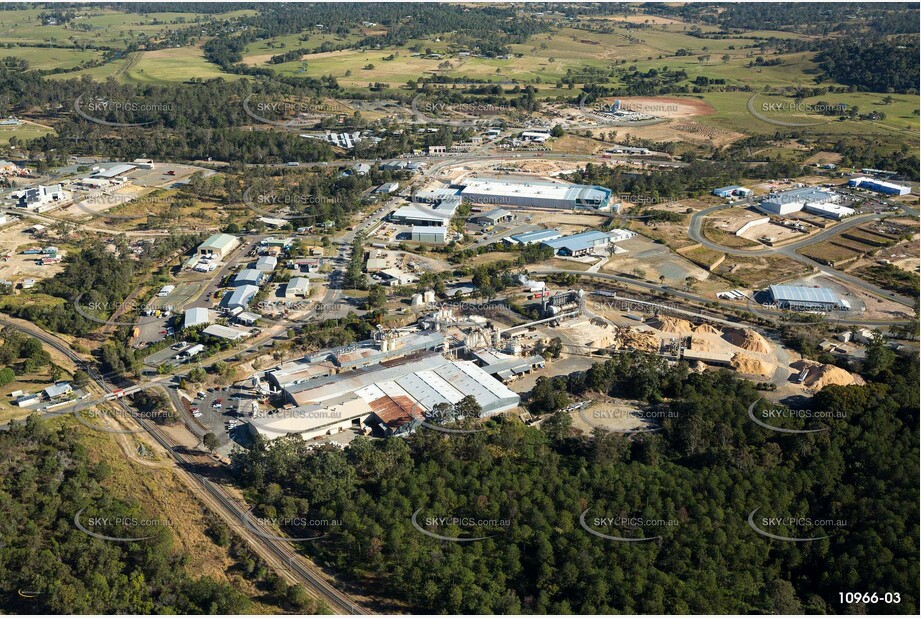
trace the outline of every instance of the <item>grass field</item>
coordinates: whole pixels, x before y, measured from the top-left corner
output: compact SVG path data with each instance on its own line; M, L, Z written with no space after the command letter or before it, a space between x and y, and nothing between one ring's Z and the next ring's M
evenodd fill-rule
M43 70L58 69L67 69L75 67L86 61L102 59L102 52L91 50L84 51L66 48L18 47L0 49L0 58L12 57L27 61L29 69L39 69Z
M812 135L844 136L855 135L888 136L917 146L917 136L919 129L919 117L911 113L918 108L918 99L909 95L891 95L895 101L887 105L882 102L884 95L869 93L846 93L803 99L803 104L814 105L823 100L827 103L857 106L861 114L876 110L886 114L886 119L878 121L838 120L808 112L794 111L781 112L765 110L772 104L784 104L789 111L794 101L787 97L759 95L753 103L757 112L766 117L784 122L801 123L824 122L824 124L798 128L803 132ZM748 101L752 94L743 92L718 92L699 95L715 109L717 113L696 119L701 123L714 127L748 133L772 134L780 130L789 129L757 118L748 110Z
M15 137L19 143L26 143L31 140L53 132L53 130L36 124L26 122L26 123L16 126L0 126L0 145L9 145L11 138Z
M125 71L120 80L128 82L156 85L189 81L194 78L205 80L219 77L229 80L239 79L241 76L225 73L215 65L206 61L201 48L190 48L186 47L145 52Z
M121 12L95 6L79 10L77 19L70 24L44 25L39 16L45 9L31 9L3 11L0 23L0 43L58 43L64 45L103 45L115 48L124 48L130 43L145 37L156 39L167 30L187 26L212 17L202 14L165 12L140 14ZM226 19L255 12L248 10L218 14L213 19Z

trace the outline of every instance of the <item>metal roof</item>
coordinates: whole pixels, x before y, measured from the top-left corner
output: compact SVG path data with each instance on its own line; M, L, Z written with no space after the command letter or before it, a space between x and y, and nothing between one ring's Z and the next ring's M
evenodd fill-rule
M510 211L501 208L497 208L485 213L475 215L475 218L486 218L494 220L513 215Z
M769 289L772 296L776 301L786 301L829 304L840 304L841 300L835 292L827 288L816 287L777 285L771 285Z
M255 269L248 268L237 273L233 279L233 286L248 285L255 285L261 282L263 275L262 271Z
M246 307L259 290L256 286L247 284L237 288L232 292L227 293L223 298L221 302L222 306L229 308L240 307Z
M546 182L499 180L501 179L478 178L469 180L461 193L463 197L472 199L485 198L521 197L539 199L566 200L585 202L589 201L601 203L611 195L611 191L603 187L577 184L562 184Z
M305 291L309 288L310 279L303 277L292 277L288 282L286 288L286 292Z
M595 247L598 241L605 240L609 240L610 236L605 232L593 230L561 238L550 240L542 243L556 250L565 248L574 251Z
M136 165L130 164L119 164L106 169L98 171L92 174L93 177L102 178L113 178L124 174L136 168Z
M197 325L209 323L211 320L209 311L207 308L198 307L185 310L184 321L184 328L188 328Z
M806 187L797 189L771 194L763 202L786 204L804 202L825 202L835 201L839 198L836 193L818 188L814 187Z
M527 244L552 240L561 237L561 231L550 229L543 229L524 233L511 236L511 239L519 243Z
M243 337L249 334L246 330L224 326L217 324L209 326L202 331L204 334L224 339L235 340Z
M425 409L430 409L439 403L456 403L471 394L486 412L496 412L518 405L520 397L470 361L450 361L436 353L422 358L387 366L377 365L373 367L315 379L290 389L288 393L296 393L295 399L299 404L319 403L352 391L370 402L385 396L392 399L407 397Z
M417 206L405 206L397 209L392 213L392 218L397 219L404 219L424 221L430 221L438 223L445 223L453 217L453 212L449 212L445 210L440 211L429 208L425 208Z
M223 249L237 241L237 237L227 234L214 234L204 241L199 247L199 249L206 249L219 250Z

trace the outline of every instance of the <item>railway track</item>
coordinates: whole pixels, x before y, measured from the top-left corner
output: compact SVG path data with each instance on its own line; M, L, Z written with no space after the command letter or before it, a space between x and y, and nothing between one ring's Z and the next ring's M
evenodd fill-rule
M243 525L247 511L244 506L226 492L220 485L201 475L180 467L180 472L205 493L219 515L250 544L257 547L257 553L268 554L276 570L286 571L290 578L304 585L316 598L325 602L330 610L338 614L355 615L369 615L373 613L333 586L320 571L297 552L292 543L253 533ZM155 423L137 416L124 400L117 398L109 400L129 415L180 465L214 465L213 460L205 454L193 455L176 451L177 444ZM66 356L86 372L105 394L111 394L115 391L106 378L69 347L54 337L37 328L29 329L0 317L0 324L14 328L38 339Z

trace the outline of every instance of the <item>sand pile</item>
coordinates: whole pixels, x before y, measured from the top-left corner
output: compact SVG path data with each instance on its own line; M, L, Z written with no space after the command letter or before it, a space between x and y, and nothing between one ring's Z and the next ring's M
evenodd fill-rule
M663 332L675 334L683 334L693 332L693 325L689 322L680 318L666 317L660 317L648 323L651 327Z
M791 367L795 369L797 373L801 372L805 369L808 372L803 382L805 386L819 390L828 385L837 385L844 386L856 384L865 384L864 380L859 376L833 365L822 364L811 361L802 360L793 363Z
M642 351L658 352L660 344L658 337L651 333L632 330L633 329L623 329L620 334L622 347L627 348L631 348Z
M737 352L733 357L731 361L732 367L737 371L744 374L756 376L771 377L774 372L774 368L768 363Z
M720 330L707 323L703 323L694 328L693 332L696 334L715 335L720 335L722 334Z
M729 329L724 334L722 338L733 345L752 352L767 354L771 352L770 345L761 335L750 329Z

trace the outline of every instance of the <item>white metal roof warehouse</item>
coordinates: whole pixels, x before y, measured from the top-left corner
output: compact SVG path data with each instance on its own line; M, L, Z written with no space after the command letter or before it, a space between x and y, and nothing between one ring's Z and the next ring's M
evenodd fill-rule
M441 402L455 404L467 396L473 396L482 408L484 415L491 416L515 407L521 402L518 395L470 361L451 361L436 353L426 357L388 367L377 365L345 374L314 378L297 386L301 389L294 396L296 407L250 420L250 429L270 439L296 433L307 439L333 433L367 422L373 414L383 418L395 412L405 412L420 421L425 413Z
M450 361L438 354L431 354L420 359L385 367L377 365L343 374L317 378L295 386L292 390L292 399L299 405L321 402L347 392L357 392L371 402L386 392L388 397L407 397L427 410L437 403L444 402L456 403L468 395L474 395L486 415L495 414L517 406L520 400L519 396L473 363L468 361Z
M604 187L585 185L572 185L526 180L516 181L483 178L467 180L461 194L463 199L471 202L525 207L567 209L581 208L602 210L608 208L611 191Z
M779 307L794 310L850 310L850 305L846 300L842 299L833 291L827 288L802 286L770 285L769 291L772 298Z

